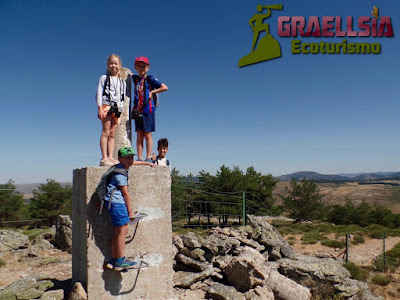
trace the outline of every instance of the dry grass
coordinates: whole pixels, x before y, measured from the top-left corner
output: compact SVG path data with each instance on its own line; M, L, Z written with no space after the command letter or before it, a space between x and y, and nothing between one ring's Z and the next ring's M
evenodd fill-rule
M375 204L387 207L392 210L393 213L398 214L400 213L400 187L381 184L377 184L361 185L355 182L347 182L343 183L317 183L321 194L324 196L322 200L324 203L332 205L335 204L345 204L348 198L356 205L360 204L364 199L371 207ZM285 187L289 187L290 182L278 182L277 187L274 192L275 197L279 199L278 194L285 194ZM400 181L380 181L383 182L400 183Z

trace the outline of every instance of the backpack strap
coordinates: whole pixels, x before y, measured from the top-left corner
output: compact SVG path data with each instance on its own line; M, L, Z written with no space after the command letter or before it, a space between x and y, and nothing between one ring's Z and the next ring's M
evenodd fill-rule
M168 166L170 166L170 164L169 160L166 160L167 167Z
M124 175L124 176L128 177L128 171L124 168L119 168L115 167L118 165L113 165L115 166L111 166L107 172L106 179L106 186L108 185L112 175L115 173ZM110 209L113 196L116 190L118 190L118 187L111 191L111 194L109 200L108 209ZM103 207L104 207L104 197L101 201L99 216L101 215Z
M108 89L110 92L110 74L107 70L106 76L106 80L103 87L103 91L102 96L108 96L106 92L106 87L108 84Z
M127 75L126 84L126 96L130 98L131 98L131 74L129 74Z
M146 86L147 78L144 78L143 81L143 107L142 109L144 110L148 104L150 100L151 99L147 99L146 101ZM139 80L137 81L140 81L141 80L139 76Z

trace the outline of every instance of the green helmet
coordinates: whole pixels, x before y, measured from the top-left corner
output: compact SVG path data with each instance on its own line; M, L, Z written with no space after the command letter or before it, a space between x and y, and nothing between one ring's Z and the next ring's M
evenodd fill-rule
M135 155L135 153L132 148L133 147L127 146L122 148L118 151L118 157L123 157L131 155Z

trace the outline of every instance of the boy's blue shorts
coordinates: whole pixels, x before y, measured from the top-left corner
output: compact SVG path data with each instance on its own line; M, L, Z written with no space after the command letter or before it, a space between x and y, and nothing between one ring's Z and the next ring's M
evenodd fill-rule
M143 122L139 122L135 120L135 131L142 130L145 132L154 132L155 130L155 113L143 113Z
M122 226L130 222L130 221L127 209L125 204L123 203L115 203L111 202L111 206L110 209L108 209L109 201L104 201L104 205L108 210L110 214L112 221L114 227L121 226Z

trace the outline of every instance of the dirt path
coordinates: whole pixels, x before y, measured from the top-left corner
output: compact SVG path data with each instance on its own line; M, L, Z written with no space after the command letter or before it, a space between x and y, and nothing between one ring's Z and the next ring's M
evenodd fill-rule
M46 275L52 278L62 281L70 279L72 276L72 258L70 254L54 249L52 250L41 250L35 251L35 255L26 255L24 251L18 252L13 254L9 252L7 253L0 253L0 258L7 263L5 266L0 267L0 290L26 276L31 275Z
M365 266L372 265L374 259L382 253L383 249L383 241L379 239L374 239L366 238L364 243L357 245L352 245L350 242L349 253L349 260L357 265ZM319 243L310 245L303 245L301 239L300 241L301 236L296 236L296 243L292 246L295 251L302 254L314 256L325 257L337 257L344 249L336 249L324 246ZM385 241L385 247L387 251L393 248L396 244L400 242L400 237L388 237Z

